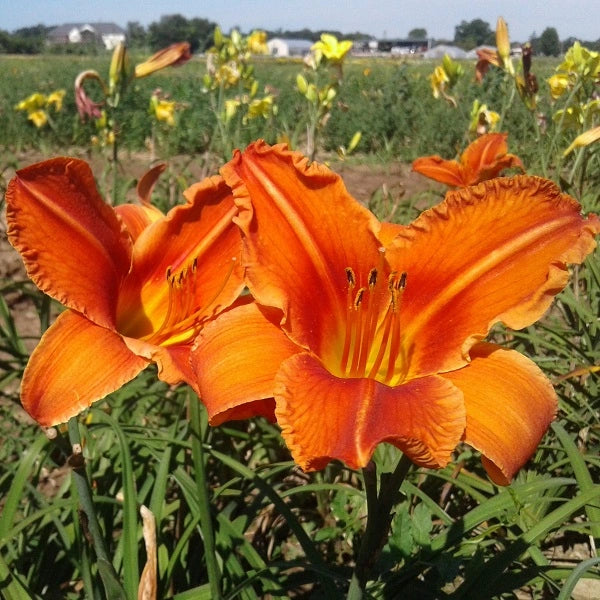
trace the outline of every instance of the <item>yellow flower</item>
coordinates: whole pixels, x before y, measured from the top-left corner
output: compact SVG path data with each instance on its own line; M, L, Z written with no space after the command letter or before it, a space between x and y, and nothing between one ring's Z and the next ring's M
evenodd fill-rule
M174 115L176 106L176 102L159 98L155 93L151 98L150 107L151 112L159 122L164 122L170 126L174 126L175 122Z
M64 97L66 93L65 90L57 90L53 92L47 97L46 101L46 105L54 107L55 112L61 111Z
M246 117L248 119L252 119L260 117L268 118L272 111L273 105L273 95L268 95L261 99L256 99L252 100L248 106Z
M471 121L469 131L478 135L495 131L501 116L496 112L488 109L487 104L481 104L478 100L474 100L471 112Z
M27 111L29 112L37 110L43 108L46 104L46 97L42 94L38 92L32 94L25 99L21 101L15 106L15 110Z
M37 109L39 110L30 111L28 115L28 119L32 121L37 128L43 127L48 121L48 116L46 112L41 109Z
M248 36L247 41L247 45L248 49L251 54L268 54L269 52L266 42L267 42L267 35L265 31L255 30Z
M442 94L444 90L445 86L449 81L449 77L441 64L435 67L434 71L429 78L430 80L434 98L438 99Z
M550 89L550 93L553 99L557 99L563 95L570 85L570 77L565 73L557 73L549 78L548 82Z
M224 104L225 106L225 122L229 122L235 115L241 103L238 99L227 99Z
M323 57L332 63L341 63L352 47L354 42L347 40L339 41L333 34L322 33L320 41L315 42L311 48L316 57L317 65Z

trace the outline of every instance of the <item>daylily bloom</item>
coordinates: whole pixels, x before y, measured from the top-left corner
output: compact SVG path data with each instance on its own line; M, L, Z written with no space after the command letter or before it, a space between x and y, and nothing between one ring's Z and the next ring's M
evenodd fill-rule
M56 90L50 94L48 96L46 100L46 105L54 107L55 112L60 112L62 109L63 102L66 91L61 89L62 90Z
M21 400L28 413L44 427L62 423L132 379L150 363L156 363L160 380L173 384L192 378L188 359L191 345L202 326L236 299L243 285L239 257L241 240L239 230L231 221L237 212L230 189L219 176L207 179L183 192L188 202L174 208L165 216L148 204L111 207L98 194L91 169L84 161L62 157L38 163L17 172L6 193L9 242L21 253L28 274L40 289L68 307L42 337L25 370L21 388ZM159 167L145 179L141 189L146 199L159 172Z
M28 119L32 121L37 128L43 127L48 121L48 116L45 110L35 110L28 113Z
M157 52L145 61L135 66L135 77L138 78L144 77L169 66L176 66L186 63L191 57L191 51L189 42L179 42L171 45Z
M481 341L498 320L513 328L522 328L539 319L568 280L567 263L580 263L595 246L593 236L600 231L598 217L581 218L579 205L549 181L527 176L496 180L449 193L439 206L424 213L410 226L381 225L371 213L349 195L338 175L282 147L271 147L259 142L238 154L220 171L232 189L240 211L237 221L242 229L247 283L255 300L231 309L202 330L191 358L197 372L199 388L213 424L254 414L275 415L294 460L305 470L320 469L336 458L355 468L366 466L379 442L392 442L420 466L444 467L461 439L483 453L485 467L495 482L505 484L531 455L555 414L557 401L552 386L534 363L517 352Z
M252 54L268 54L269 50L267 44L267 35L265 31L255 30L249 35L247 39L247 43L248 51Z
M320 40L316 42L311 46L311 51L314 53L317 66L323 57L333 64L338 64L342 63L346 56L353 46L353 42L349 40L343 40L339 41L333 34L324 33L320 35Z
M460 157L460 161L452 160L446 160L437 155L418 158L412 163L412 170L425 176L450 186L461 187L473 185L498 176L505 169L515 167L524 170L521 160L515 155L508 153L507 134L499 133L489 133L479 137L466 148Z

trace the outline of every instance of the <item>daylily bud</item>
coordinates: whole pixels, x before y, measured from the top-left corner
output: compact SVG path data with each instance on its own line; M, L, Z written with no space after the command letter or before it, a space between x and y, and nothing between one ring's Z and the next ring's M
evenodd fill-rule
M496 44L499 55L505 63L510 56L510 45L507 25L503 18L499 17L497 21L496 36Z
M169 66L178 66L188 61L191 57L190 43L186 42L175 43L159 51L142 63L135 66L135 77L138 78L144 77Z
M129 61L126 46L122 41L114 48L109 71L109 91L112 96L118 88L126 82L128 73L127 74Z

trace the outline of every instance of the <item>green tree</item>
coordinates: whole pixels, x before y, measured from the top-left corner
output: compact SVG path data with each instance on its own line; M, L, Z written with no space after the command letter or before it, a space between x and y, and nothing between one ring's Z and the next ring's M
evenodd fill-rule
M150 45L153 50L157 50L165 47L173 43L185 41L190 43L192 52L199 50L203 51L212 44L212 38L216 23L210 21L206 19L196 18L189 20L179 14L161 16L160 21L151 23L148 28L148 38Z
M468 22L463 20L460 24L455 27L455 31L454 42L467 50L483 44L495 44L495 34L491 29L488 23L480 19L476 19Z
M561 51L561 46L558 34L556 29L552 27L547 27L542 33L539 39L539 52L544 55L549 56L558 56Z
M148 41L147 33L143 25L142 25L137 21L129 22L127 23L126 30L127 39L129 47L138 48L143 48L147 45Z
M408 38L412 40L422 40L427 39L427 30L424 28L413 28L415 29L410 30L408 34Z

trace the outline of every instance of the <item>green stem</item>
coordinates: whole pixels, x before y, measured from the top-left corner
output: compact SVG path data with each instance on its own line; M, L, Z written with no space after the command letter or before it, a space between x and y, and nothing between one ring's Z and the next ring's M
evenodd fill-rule
M374 463L363 470L368 512L366 530L359 549L348 593L347 600L362 600L365 588L381 551L387 539L392 519L392 509L401 497L400 487L412 465L407 455L403 455L400 459L393 474L382 474L379 494L377 494L377 475Z
M202 432L206 427L206 413L201 411L201 406L199 401L192 392L188 392L188 401L190 421L192 456L200 515L200 523L202 531L205 553L206 566L208 575L211 599L218 600L222 598L221 585L221 575L217 560L212 520L204 453Z
M72 459L72 472L78 495L81 508L87 519L87 529L90 535L98 561L98 567L106 592L107 598L126 599L126 593L110 560L94 507L91 488L87 475L83 455L79 453L74 453ZM68 423L69 438L71 445L81 447L81 440L77 418L73 416Z

